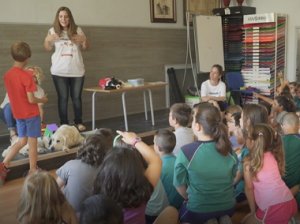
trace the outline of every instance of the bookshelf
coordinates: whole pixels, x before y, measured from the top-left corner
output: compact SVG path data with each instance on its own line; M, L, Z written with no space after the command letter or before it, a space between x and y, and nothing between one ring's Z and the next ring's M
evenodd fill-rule
M281 70L285 75L286 63L286 47L287 25L287 16L282 14L272 13L265 13L267 14L244 15L244 23L243 28L244 32L243 47L244 61L242 67L242 73L246 87L256 87L264 96L274 97L276 88L279 84L277 75Z
M213 10L213 14L222 17L222 28L223 38L224 60L224 68L225 72L239 72L241 71L244 58L243 51L243 15L254 14L256 13L256 7L240 6L234 6L236 7L222 8L217 8Z

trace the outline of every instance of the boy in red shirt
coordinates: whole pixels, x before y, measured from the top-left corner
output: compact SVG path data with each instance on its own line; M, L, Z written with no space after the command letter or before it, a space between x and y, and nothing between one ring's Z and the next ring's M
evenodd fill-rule
M29 45L24 42L16 42L11 47L11 55L14 60L13 67L7 71L4 77L4 82L10 101L14 118L16 119L17 125L17 130L19 139L12 147L9 153L0 164L0 186L3 185L8 172L8 167L10 162L24 145L25 146L28 141L29 149L29 158L30 168L29 173L35 172L37 168L37 138L41 136L40 126L41 128L41 121L38 107L38 103L45 103L48 101L47 97L37 98L33 94L37 90L36 85L31 74L25 71L24 69L27 64L29 59L31 56L31 51Z

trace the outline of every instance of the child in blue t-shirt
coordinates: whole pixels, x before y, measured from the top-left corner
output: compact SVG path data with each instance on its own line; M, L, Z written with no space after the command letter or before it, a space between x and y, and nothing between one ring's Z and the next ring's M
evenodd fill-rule
M174 168L176 158L174 154L172 153L176 143L176 139L175 134L171 131L167 129L160 129L162 130L158 130L154 137L154 148L156 152L160 155L162 162L162 170L160 179L161 179L163 185L169 201L169 205L173 206L178 209L181 207L183 200L182 196L179 194L173 184Z

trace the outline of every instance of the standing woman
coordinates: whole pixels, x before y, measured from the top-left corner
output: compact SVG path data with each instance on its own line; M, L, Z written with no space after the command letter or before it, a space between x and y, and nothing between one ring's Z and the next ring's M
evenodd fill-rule
M57 11L53 25L49 30L44 42L44 47L47 51L51 51L54 47L54 52L51 58L52 63L51 72L58 98L58 110L61 124L68 124L68 99L70 94L73 104L74 115L75 117L74 122L79 131L83 131L87 128L82 123L82 102L81 97L84 81L84 76L85 70L81 53L81 50L84 50L88 48L87 39L81 28L76 25L70 9L66 7L60 7Z

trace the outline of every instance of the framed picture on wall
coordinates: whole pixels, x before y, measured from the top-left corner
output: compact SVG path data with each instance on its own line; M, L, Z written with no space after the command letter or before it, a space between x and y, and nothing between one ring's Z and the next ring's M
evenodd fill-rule
M183 1L184 17L184 23L186 26L186 13L188 12L190 13L189 20L190 24L192 21L192 14L210 15L214 15L212 14L212 10L215 8L219 8L220 6L220 0L185 0Z
M176 23L176 0L150 0L150 8L151 22L154 23Z

